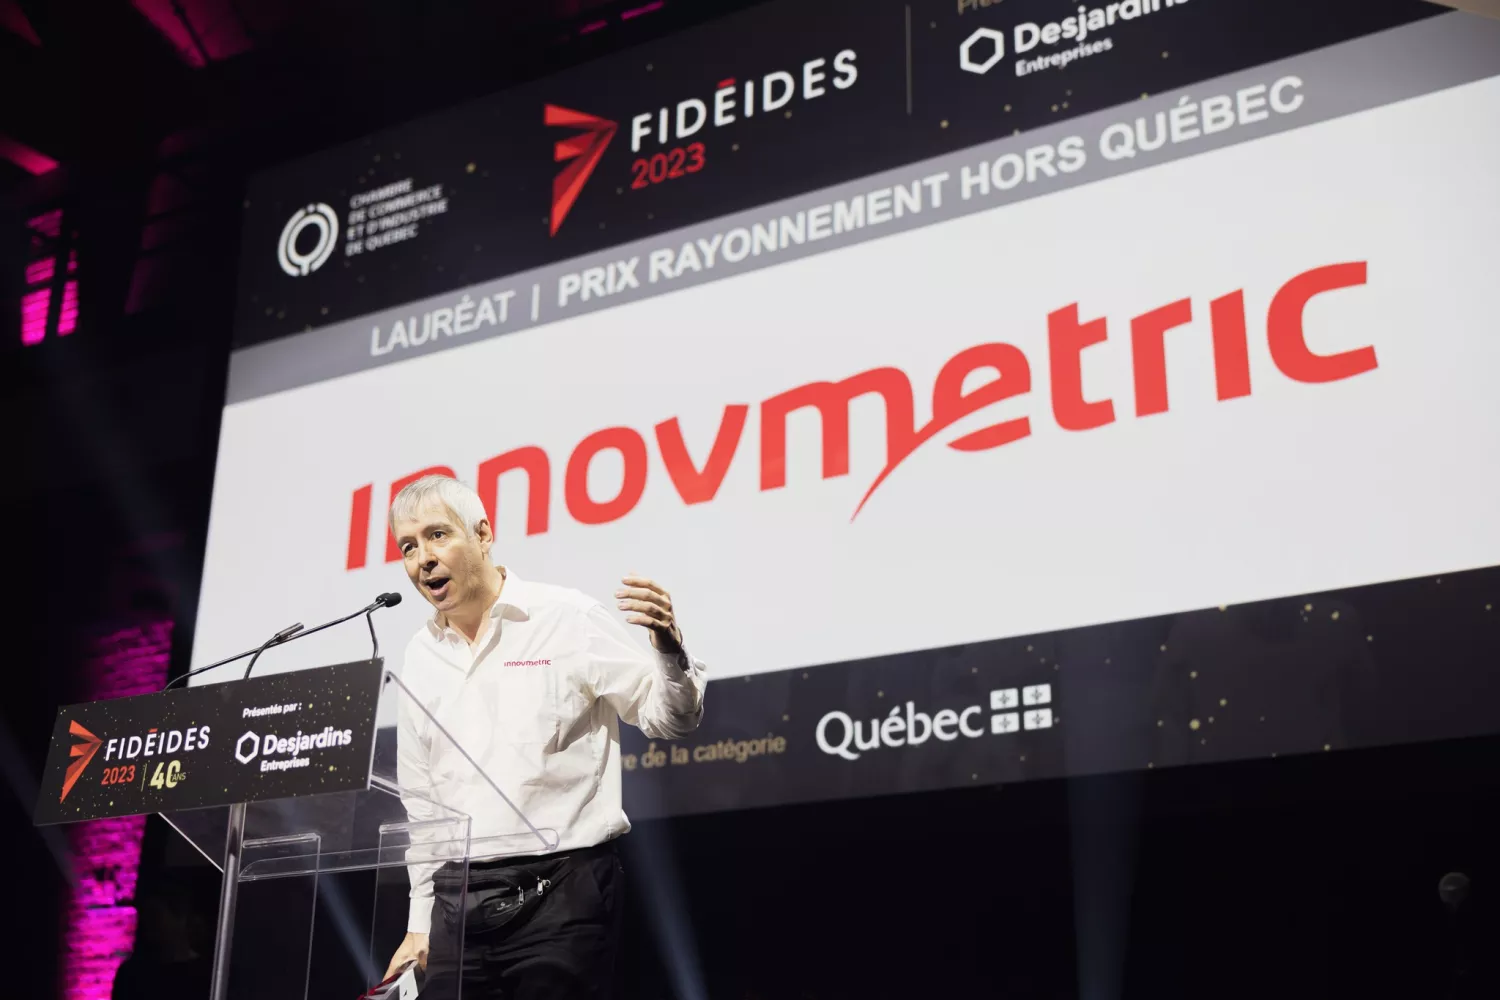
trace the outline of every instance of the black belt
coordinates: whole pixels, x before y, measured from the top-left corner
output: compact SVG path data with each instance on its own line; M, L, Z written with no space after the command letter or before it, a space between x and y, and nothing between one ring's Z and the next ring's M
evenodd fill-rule
M434 887L444 920L452 928L459 914L458 900L461 889L466 926L472 931L498 929L538 903L556 879L574 864L615 854L616 846L612 840L595 846L550 854L470 860L466 878L463 862L446 862L434 876Z
M529 869L537 867L554 865L569 859L584 861L603 856L613 856L616 852L616 841L612 839L594 846L546 854L470 859L467 867L470 880L478 873L498 872L508 869ZM448 883L456 886L464 867L463 862L447 862L440 867L437 876L445 876Z

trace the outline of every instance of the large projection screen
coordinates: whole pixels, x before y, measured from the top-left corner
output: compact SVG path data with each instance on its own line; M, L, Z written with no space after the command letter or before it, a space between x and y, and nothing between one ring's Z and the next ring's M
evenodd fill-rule
M1494 293L1500 266L1500 24L1415 3L1340 4L1348 18L1301 18L1295 3L1115 3L1050 24L1054 4L792 3L788 0L288 166L257 180L247 206L240 311L220 442L193 664L257 644L287 623L328 620L392 589L409 599L376 619L392 665L427 613L394 556L383 511L399 485L434 468L474 483L490 508L500 560L516 574L606 597L625 572L649 574L672 589L691 647L712 669L705 727L675 747L625 735L627 807L647 815L1329 750L1496 731L1500 705L1478 696L1500 643L1500 405L1491 385L1500 357ZM258 669L286 670L348 659L361 635L334 630L276 651ZM1252 11L1284 18L1280 40L1246 39ZM1422 638L1442 640L1442 657L1416 655Z

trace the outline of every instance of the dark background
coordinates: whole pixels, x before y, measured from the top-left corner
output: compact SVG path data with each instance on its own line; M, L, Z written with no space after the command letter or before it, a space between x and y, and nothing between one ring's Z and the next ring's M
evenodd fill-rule
M0 848L11 861L9 941L18 996L57 996L60 865L29 817L55 706L77 699L91 641L120 624L169 618L175 622L174 671L187 664L230 335L246 179L257 170L752 5L671 1L650 15L619 19L634 4L567 0L518 4L443 3L315 2L0 0L0 134L62 164L38 176L0 159L0 361L7 467L3 520L12 537L11 657L0 744L9 789ZM1057 996L1444 996L1456 944L1468 948L1468 995L1493 996L1500 907L1500 739L1484 738L723 813L640 824L627 842L631 892L623 980L625 997ZM23 350L15 331L29 217L60 206L79 261L80 328ZM1372 627L1403 625L1408 640L1378 650L1392 664L1494 663L1491 654L1450 624L1461 598L1434 595L1361 609ZM169 831L149 827L139 892L167 896L211 922L216 882L205 869L167 868ZM1437 900L1438 877L1456 869L1473 877L1474 893L1454 921ZM1237 24L1249 52L1283 43L1283 23L1250 17ZM1335 28L1364 3L1308 4ZM298 576L295 538L280 558L290 586ZM1454 695L1484 699L1482 685ZM327 995L353 995L342 981Z

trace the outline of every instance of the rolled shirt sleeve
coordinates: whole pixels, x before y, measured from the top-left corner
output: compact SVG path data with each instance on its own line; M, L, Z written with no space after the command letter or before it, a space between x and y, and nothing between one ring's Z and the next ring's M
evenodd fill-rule
M672 740L683 738L696 729L702 720L706 665L685 651L669 655L640 647L625 624L597 603L584 612L588 657L588 681L595 697L606 701L626 723L639 727L650 738Z

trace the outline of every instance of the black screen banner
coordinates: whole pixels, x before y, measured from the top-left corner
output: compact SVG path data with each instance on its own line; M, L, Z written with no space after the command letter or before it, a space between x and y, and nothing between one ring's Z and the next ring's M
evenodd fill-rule
M581 255L1044 126L1442 13L1422 0L1346 0L1318 5L1289 0L1142 0L1099 6L1038 0L985 3L956 0L788 0L763 6L329 150L262 175L253 182L245 208L235 345L249 346Z
M1500 702L1489 692L1489 676L1500 655L1500 568L1479 570L903 654L713 681L708 685L703 725L690 738L675 742L650 740L632 727L622 727L625 805L631 817L640 818L1240 760L1258 760L1394 744L1485 735L1500 731Z
M179 690L62 707L58 712L34 819L41 825L363 789L368 785L383 664L376 659Z

